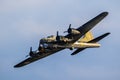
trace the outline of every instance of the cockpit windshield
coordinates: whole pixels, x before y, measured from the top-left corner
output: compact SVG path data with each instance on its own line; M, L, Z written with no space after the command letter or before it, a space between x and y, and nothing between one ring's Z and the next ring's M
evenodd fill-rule
M56 36L52 35L50 36L46 37L48 38L54 38Z
M48 48L48 44L44 43L44 44L39 45L44 48Z

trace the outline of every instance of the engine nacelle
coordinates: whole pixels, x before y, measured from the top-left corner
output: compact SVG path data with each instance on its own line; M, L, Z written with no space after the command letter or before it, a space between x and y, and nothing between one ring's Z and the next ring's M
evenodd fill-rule
M64 33L67 32L70 34L77 35L75 34L80 34L80 31L76 30L78 29L71 28L71 24L70 23L68 30L66 31L64 31Z
M73 50L74 50L74 47L72 47L68 49Z
M68 40L68 38L66 38L63 36L57 36L56 39L56 41L61 42L67 42Z
M32 52L31 52L28 54L32 57L34 57L36 55Z
M79 34L80 34L80 31L79 31L75 29L71 29L71 31L69 33L74 35Z
M58 32L57 30L57 32L56 41L59 42L67 42L68 40L68 38L63 37L65 36L60 36Z
M34 57L35 55L33 51L32 52L32 47L30 47L29 57L30 55L30 57Z

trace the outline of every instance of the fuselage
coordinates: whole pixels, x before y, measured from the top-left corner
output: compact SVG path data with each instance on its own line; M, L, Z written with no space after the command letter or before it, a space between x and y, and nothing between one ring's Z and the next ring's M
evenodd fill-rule
M64 48L91 48L100 47L100 44L98 43L86 43L89 42L84 39L85 38L80 39L74 43L70 44L72 43L69 43L69 42L71 39L65 39L67 38L64 39L63 37L63 42L60 43L61 42L56 42L55 36L49 36L49 37L41 39L40 42L40 43L43 47L45 49L51 49ZM64 43L65 40L66 42L65 41L66 44L63 45L62 43ZM68 42L67 42L67 41L68 41Z

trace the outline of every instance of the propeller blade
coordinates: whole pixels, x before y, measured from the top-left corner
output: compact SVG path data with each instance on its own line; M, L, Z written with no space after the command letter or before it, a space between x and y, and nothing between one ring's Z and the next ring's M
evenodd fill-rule
M69 24L69 28L71 28L71 24Z
M69 27L67 31L64 31L64 33L68 32L68 34L71 30L71 24L69 24Z
M30 54L32 51L32 47L30 47L30 50L29 55L24 56L26 57L30 56Z
M28 55L24 56L26 57L30 56Z
M57 30L57 35L58 37L59 33Z
M67 31L62 32L65 33L69 31Z
M32 47L30 47L30 53L32 51Z
M56 39L58 42L60 39L59 32L57 30L57 34Z

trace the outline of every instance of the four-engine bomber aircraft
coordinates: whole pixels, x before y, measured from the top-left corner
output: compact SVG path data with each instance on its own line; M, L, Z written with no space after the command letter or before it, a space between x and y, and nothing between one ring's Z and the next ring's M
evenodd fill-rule
M93 27L108 15L108 12L104 12L100 14L83 25L76 29L72 28L71 27L71 23L69 26L68 30L63 33L67 32L68 34L64 36L60 36L57 31L57 35L55 36L49 36L46 38L41 39L39 45L38 49L36 51L32 51L32 47L31 46L30 51L28 56L30 57L25 60L14 66L15 68L24 66L40 59L48 56L55 53L65 49L67 48L71 50L76 49L71 55L74 55L87 48L93 48L100 47L100 44L96 42L98 42L99 41L110 34L109 32L102 35L96 38L93 38L93 36L91 32L90 31Z

